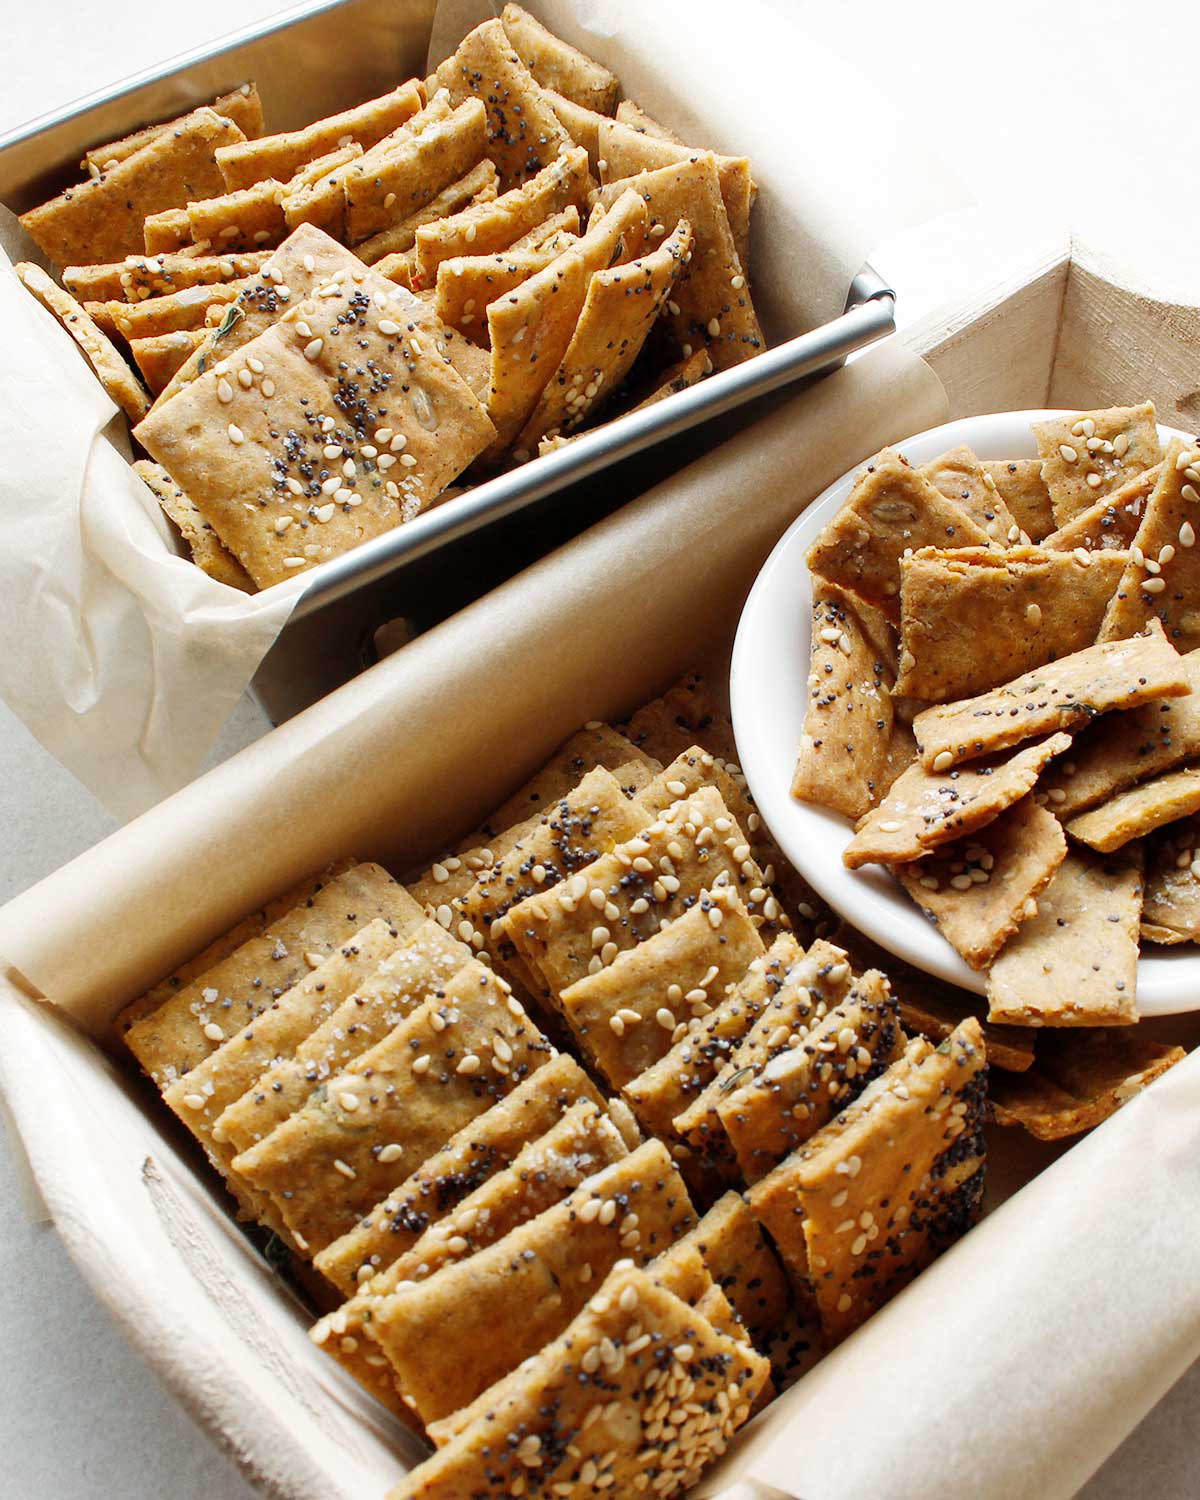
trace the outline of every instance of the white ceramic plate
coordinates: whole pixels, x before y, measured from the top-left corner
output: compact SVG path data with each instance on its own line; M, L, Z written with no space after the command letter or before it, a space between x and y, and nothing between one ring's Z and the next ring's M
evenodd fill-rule
M811 582L804 558L809 547L848 495L860 464L816 499L783 536L760 573L744 607L733 650L730 691L733 724L741 763L758 806L783 851L809 883L849 922L891 952L924 971L977 993L984 993L984 975L969 968L882 867L847 870L840 859L850 835L849 824L836 814L792 799L790 785L804 719L811 626ZM964 442L986 460L1037 456L1029 423L1056 416L1061 412L1023 411L967 418L938 427L896 445L913 464L921 464ZM1143 1015L1164 1015L1200 1009L1200 955L1188 944L1175 949L1156 948L1138 964L1138 1003ZM1164 443L1177 433L1172 429L1160 428Z

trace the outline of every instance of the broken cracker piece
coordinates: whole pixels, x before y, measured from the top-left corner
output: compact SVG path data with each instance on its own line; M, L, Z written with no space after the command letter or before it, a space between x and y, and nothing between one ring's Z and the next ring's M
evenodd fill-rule
M1200 859L1196 850L1200 842L1200 819L1188 818L1167 829L1152 845L1147 862L1141 925L1141 938L1164 946L1200 940Z
M918 471L944 495L961 506L991 538L1001 545L1021 542L1020 527L999 492L994 480L986 472L971 448L963 444L920 466Z
M984 461L981 466L985 475L990 478L1021 530L1035 545L1050 535L1056 528L1050 497L1041 473L1041 460L1023 460Z
M1200 810L1200 769L1186 767L1143 782L1115 795L1103 804L1073 818L1067 824L1067 831L1077 840L1102 853L1113 853L1133 840Z
M1080 547L1094 551L1109 549L1124 550L1132 544L1144 513L1146 504L1158 481L1162 471L1161 462L1129 480L1117 490L1101 499L1046 537L1042 545L1049 551L1072 551Z
M619 80L610 70L552 33L519 5L510 2L503 7L500 18L507 39L539 84L586 108L604 115L612 115L620 90Z

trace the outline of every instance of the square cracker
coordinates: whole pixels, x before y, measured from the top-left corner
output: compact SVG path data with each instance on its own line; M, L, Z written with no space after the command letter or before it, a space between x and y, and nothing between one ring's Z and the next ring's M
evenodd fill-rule
M354 1227L359 1218L452 1135L544 1063L552 1050L519 1003L484 966L473 960L376 1044L326 1080L303 1107L233 1161L233 1168L259 1190L268 1192L302 1250L319 1251Z
M512 46L499 18L483 22L465 37L454 54L442 63L435 74L438 88L447 88L456 105L474 97L483 100L488 113L486 154L494 161L504 190L521 185L542 170L571 143L535 79Z
M234 1029L246 1025L376 916L398 923L424 915L407 894L381 866L368 863L355 866L317 887L297 905L221 960L191 980L125 1031L124 1041L147 1072L162 1089L214 1051Z
M1136 977L1143 880L1141 871L1134 862L1099 857L1084 849L1071 849L1051 882L1038 898L1036 914L1025 920L993 964L988 975L989 1020L1022 1025L1055 1026L1129 1025L1137 1020Z
M423 1421L430 1423L459 1410L559 1334L587 1302L618 1260L629 1259L643 1266L697 1223L686 1189L660 1142L649 1142L585 1180L568 1197L471 1258L447 1265L427 1280L406 1285L375 1306L369 1332L396 1368ZM469 1361L461 1357L465 1348L473 1350Z
M936 1049L920 1038L842 1114L747 1192L750 1207L772 1235L802 1293L811 1287L825 1332L835 1341L846 1337L966 1231L978 1216L983 1190L985 1146L983 1133L987 1071L979 1023L970 1018Z
M722 197L716 158L710 153L689 154L686 160L604 186L597 197L598 207L608 207L622 192L636 191L647 203L652 227L661 224L668 234L681 219L687 220L694 234L693 254L668 303L665 326L685 359L700 348L706 348L717 372L749 359L766 347Z
M153 394L159 394L191 355L206 341L207 330L191 329L170 332L154 336L130 340L130 352L143 378Z
M1060 657L1092 645L1129 557L1125 552L1057 552L1021 546L1003 552L973 548L944 551L926 547L900 559L902 670L895 689L901 696L942 703L977 694Z
M507 1380L478 1405L478 1415L390 1492L388 1500L457 1500L466 1495L527 1493L529 1468L535 1468L539 1494L683 1495L726 1447L749 1416L770 1374L767 1361L736 1339L717 1331L702 1314L656 1281L654 1271L635 1267L616 1271L562 1334L531 1361L519 1380ZM664 1423L678 1394L666 1395L684 1389L705 1419L683 1424L675 1441L664 1439Z
M586 206L590 180L586 152L571 146L527 182L485 202L475 204L438 221L419 226L416 231L417 264L421 285L435 285L440 262L458 256L494 253L508 248L551 216L572 205L578 208Z
M286 188L285 183L274 179L266 179L251 186L197 202L189 202L186 209L192 242L198 245L206 244L213 250L246 251L276 246L286 238L288 227L281 204Z
M348 241L354 243L376 235L395 222L420 210L482 161L486 145L486 111L479 99L469 98L439 119L433 105L444 101L439 97L392 136L386 137L346 170L343 179L346 205L345 220Z
M1148 780L1115 795L1101 805L1070 819L1066 827L1073 838L1102 853L1112 853L1136 839L1200 810L1200 769L1185 767Z
M389 256L401 253L413 253L415 267L415 251L418 229L454 216L467 209L494 201L498 193L498 177L491 159L484 159L457 181L445 188L419 210L395 221L376 234L356 245L354 253L366 264L374 264Z
M1181 652L1200 647L1200 551L1196 546L1197 528L1200 524L1200 446L1177 438L1171 442L1133 542L1128 565L1109 606L1098 638L1103 641L1122 639L1143 630L1149 621L1160 620L1168 639Z
M986 483L989 478L1021 529L1035 545L1055 530L1056 525L1048 491L1042 476L1040 459L1022 460L983 461L981 465Z
M1097 644L1030 672L977 697L925 709L912 723L924 767L944 767L987 755L1052 731L1078 729L1102 713L1132 708L1153 700L1182 696L1190 691L1190 683L1179 656L1157 628L1133 639Z
M797 1044L777 1053L755 1075L722 1095L715 1109L732 1146L745 1181L750 1184L763 1177L850 1104L873 1079L881 1075L903 1052L906 1040L886 977L873 969L854 981L848 994L798 1038Z
M1000 1125L1020 1125L1039 1139L1053 1141L1076 1135L1102 1122L1186 1055L1182 1047L1161 1045L1133 1033L1095 1030L1083 1032L1045 1034L1039 1037L1037 1070L1020 1076L992 1080L988 1098L994 1118Z
M138 422L148 411L150 403L145 391L111 341L93 319L68 292L63 291L41 268L30 263L19 263L14 268L23 285L61 325L70 335L83 354L107 394L125 413L131 422Z
M627 263L593 272L571 341L518 438L518 452L535 453L540 439L575 432L600 409L629 373L691 253L693 240L687 221L681 219L667 239L656 248Z
M943 495L959 504L992 539L1000 543L1014 545L1021 541L1021 529L999 492L994 481L985 471L972 449L964 443L923 465L917 471L932 483Z
M844 505L811 547L806 559L811 572L852 592L883 612L891 622L899 624L900 560L904 553L926 547L987 546L988 536L958 502L947 498L896 451L885 448L863 469Z
M718 1286L724 1291L756 1348L766 1347L786 1313L790 1302L785 1275L740 1193L730 1191L722 1196L678 1244L695 1247Z
M192 561L206 573L220 582L248 593L256 591L254 582L238 561L223 545L210 525L205 521L194 503L158 464L140 459L133 466L134 470L152 491L167 516L179 529L191 553Z
M220 193L224 189L214 154L223 143L243 140L237 125L206 107L187 115L174 129L153 139L114 168L65 191L61 196L20 216L20 222L48 258L60 266L113 261L143 249L143 224L147 216Z
M789 968L800 960L802 951L791 933L781 933L763 956L752 960L744 976L710 1012L689 1022L686 1032L658 1062L635 1077L622 1091L637 1117L649 1132L670 1143L676 1136L675 1121L715 1077L784 984Z
M894 652L890 624L878 611L826 580L814 576L808 695L804 725L791 791L797 799L831 808L853 819L863 816L880 798L896 779L893 690L895 685Z
M560 1004L583 1053L610 1085L619 1090L666 1054L690 1020L720 1002L745 973L751 962L765 953L764 945L742 902L734 897L723 904L724 919L718 929L712 926L703 900L667 926L621 954L607 967L572 984L561 993ZM607 942L608 928L601 926L592 937ZM597 912L597 921L603 923L606 914Z
M508 250L485 256L457 257L442 262L437 271L437 312L443 322L479 342L486 342L487 321L486 310L490 303L510 292L561 254L578 237L562 233L536 248Z
M1158 463L1162 456L1153 402L1146 402L1134 407L1118 407L1071 415L1031 425L1042 464L1042 476L1050 495L1056 524L1061 527L1100 498L1118 490L1131 478Z
M620 81L610 70L552 33L521 6L509 2L503 8L500 18L507 40L540 85L560 94L585 108L607 115L612 115L620 92Z
M633 259L640 252L648 225L644 202L633 192L622 195L609 211L591 225L587 233L544 268L487 309L488 336L491 348L491 373L487 408L498 434L489 454L497 458L511 443L528 421L569 347L585 302L593 272Z
M351 140L366 149L400 126L423 106L423 93L417 80L409 80L388 93L297 130L267 136L222 148L217 158L225 190L242 189L270 177L286 183L300 168Z
M136 303L151 297L163 296L199 284L240 280L260 270L269 258L271 251L194 256L137 254L108 265L67 267L62 274L63 283L72 294L83 300Z
M187 119L186 115L143 128L117 140L89 149L80 164L93 176L98 176L125 160L150 142L184 125ZM255 84L247 83L234 90L217 97L206 106L215 113L232 121L248 141L261 135L264 121L262 103Z
M901 864L922 859L936 848L981 829L1030 792L1048 761L1070 749L1071 736L1058 732L1010 756L993 758L933 773L916 763L901 775L882 802L861 820L854 836L843 852L843 863L852 870L869 863Z
M1115 491L1099 500L1046 537L1043 544L1047 550L1070 551L1082 547L1088 550L1125 549L1133 543L1148 501L1162 473L1163 464L1159 463L1135 476Z
M651 135L616 120L602 120L597 128L597 149L602 183L606 185L644 173L689 162L706 152ZM720 193L741 270L746 273L749 265L749 238L750 214L755 192L748 159L711 153L716 167Z
M1141 936L1143 940L1165 945L1200 941L1200 859L1197 855L1197 847L1200 843L1200 819L1189 817L1168 829L1152 844L1146 867L1144 895L1141 922Z
M557 1053L513 1090L467 1124L361 1218L355 1226L316 1256L315 1267L348 1297L407 1252L430 1225L438 1222L479 1186L514 1160L526 1143L544 1133L578 1099L600 1102L600 1095L574 1059L567 1053Z
M1036 900L1066 856L1066 840L1058 819L1032 797L1026 797L967 839L942 846L936 853L917 862L896 866L893 872L925 916L974 969L985 969L1026 917L1036 909Z
M530 896L509 911L503 926L521 958L541 979L551 996L559 996L570 984L607 966L623 951L652 934L696 902L705 908L714 930L723 925L725 901L739 893L752 917L761 920L766 894L761 871L750 857L748 842L715 790L707 787L669 809L635 837L581 869L555 890ZM601 916L610 936L595 944ZM715 829L717 820L728 820L728 832Z

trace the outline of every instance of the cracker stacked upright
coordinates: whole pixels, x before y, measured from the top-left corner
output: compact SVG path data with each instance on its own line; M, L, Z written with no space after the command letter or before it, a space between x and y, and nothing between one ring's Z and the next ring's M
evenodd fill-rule
M607 415L667 396L765 347L748 285L750 215L756 192L748 160L688 146L626 99L615 76L512 4L470 33L433 74L295 131L265 135L261 102L251 83L179 118L89 150L87 181L23 215L22 225L62 272L62 287L34 265L17 267L26 286L69 330L151 459L138 468L199 565L219 581L250 592L289 578L409 520L438 501L462 474L476 478L539 455Z

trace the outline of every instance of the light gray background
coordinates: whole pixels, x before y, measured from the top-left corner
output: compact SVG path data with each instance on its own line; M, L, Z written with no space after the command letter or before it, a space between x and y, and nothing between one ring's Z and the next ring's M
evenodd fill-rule
M1200 144L1193 4L1170 0L1132 12L1125 0L1021 0L965 5L959 0L920 0L898 12L891 0L861 0L854 8L793 0L818 38L856 60L860 88L885 87L894 93L981 204L945 230L881 247L874 258L885 275L906 268L898 288L905 322L971 285L984 265L1003 264L1007 251L1053 223L1069 223L1093 245L1128 263L1161 294L1195 300L1200 201L1193 188ZM22 1210L21 1178L0 1123L0 1320L7 1350L0 1366L0 1495L6 1500L160 1500L249 1500L250 1489L128 1348L83 1284L48 1226L34 1224ZM181 0L158 0L150 7L127 0L41 0L3 7L8 65L0 101L0 132L130 72L281 9L276 0L241 0L223 23L216 9ZM0 902L104 836L112 822L0 704ZM1083 1493L1087 1500L1121 1500L1135 1492L1155 1500L1191 1500L1200 1493L1200 1369L1197 1365L1102 1467ZM214 756L226 756L264 731L262 715L247 701L228 725ZM1119 1289L1114 1289L1113 1316L1121 1316Z

